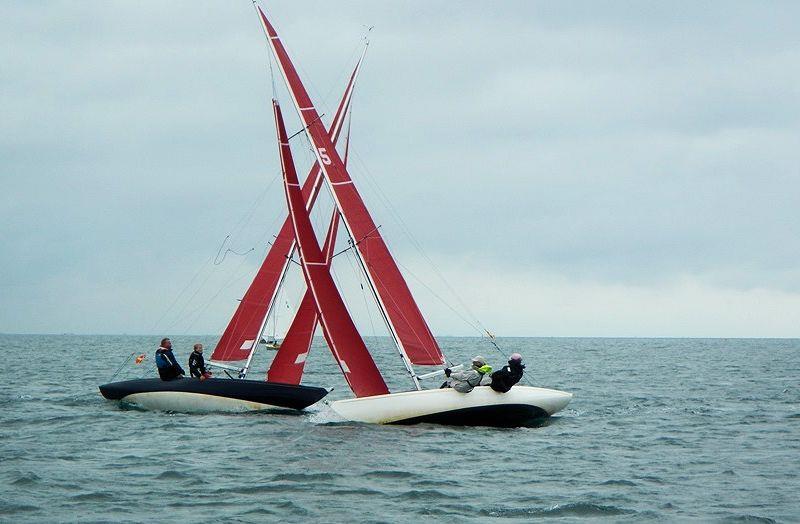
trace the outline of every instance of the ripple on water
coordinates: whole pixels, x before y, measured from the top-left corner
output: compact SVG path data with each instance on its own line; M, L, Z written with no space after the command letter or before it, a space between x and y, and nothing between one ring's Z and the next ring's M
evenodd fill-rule
M454 498L452 494L448 494L438 490L428 489L423 490L410 490L399 494L394 497L394 499L415 501L420 500L441 500Z
M387 479L405 479L414 477L416 474L411 472L399 470L375 470L364 474L364 477L370 478Z
M40 510L40 507L24 504L20 504L5 502L7 501L0 500L0 515L13 515L21 513L28 513Z
M605 517L636 514L636 511L611 505L602 505L590 503L569 503L555 505L545 508L538 507L518 508L498 508L482 510L481 513L486 516L495 517L567 517L571 516L576 517Z
M271 481L283 481L303 483L307 482L324 481L330 481L343 476L338 474L326 473L281 473L272 477Z
M166 470L154 477L158 480L181 480L195 477L194 476L182 471L176 470Z
M777 521L771 518L752 515L738 515L723 519L723 522L738 523L754 523L773 524L777 524Z
M37 484L42 478L32 472L17 472L16 478L10 482L11 485L23 487L30 486Z
M112 502L116 500L115 494L107 492L89 492L71 496L70 500L77 502Z
M607 486L636 486L637 484L633 481L621 479L611 479L613 480L608 480L600 483L600 485Z

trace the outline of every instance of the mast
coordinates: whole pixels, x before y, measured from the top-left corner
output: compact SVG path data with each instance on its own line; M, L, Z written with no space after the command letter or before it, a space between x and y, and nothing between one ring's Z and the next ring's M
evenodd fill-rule
M314 302L328 345L354 394L359 397L388 394L389 390L355 326L334 283L324 256L318 245L308 213L304 205L280 108L277 101L273 100L273 106L277 128L286 197L293 228L300 254L304 277L308 288L312 293Z
M211 355L211 361L234 361L247 359L245 374L265 328L267 320L276 300L278 291L285 277L295 245L295 241L290 220L287 216L267 255ZM338 141L353 93L356 80L366 51L366 46L350 77L347 86L336 112L328 134L332 142ZM302 191L308 210L312 209L322 185L323 177L317 163L310 170Z
M257 8L270 46L308 136L321 169L343 219L344 224L353 241L359 258L391 334L412 377L414 373L411 364L426 365L440 365L444 363L444 358L407 285L379 232L334 146L325 133L319 122L319 117L280 39L261 9Z

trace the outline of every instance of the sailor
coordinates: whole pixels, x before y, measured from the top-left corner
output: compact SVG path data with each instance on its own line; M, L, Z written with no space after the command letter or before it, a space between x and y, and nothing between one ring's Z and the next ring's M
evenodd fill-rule
M499 370L491 374L491 382L490 387L495 391L503 393L508 392L513 386L519 382L523 375L525 366L522 362L522 356L518 353L514 353L509 357L508 364Z
M186 374L178 363L172 351L172 345L169 338L164 338L161 342L160 346L156 351L155 359L159 374L162 380L171 380L177 378L181 378Z
M449 368L445 369L445 375L448 377L447 386L452 388L462 393L468 393L480 384L485 375L490 374L492 370L491 366L487 365L485 357L479 356L475 356L472 360L472 365L470 369L465 371L454 372Z
M190 354L189 361L190 376L204 380L211 377L211 373L205 369L203 354L203 345L199 343L194 344L192 353Z

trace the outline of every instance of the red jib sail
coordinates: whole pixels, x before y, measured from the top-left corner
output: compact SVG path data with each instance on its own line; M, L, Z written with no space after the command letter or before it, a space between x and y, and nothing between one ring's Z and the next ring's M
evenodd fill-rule
M423 365L442 365L445 359L399 270L325 129L287 53L276 32L260 8L257 8L269 43L302 121L306 133L313 145L317 160L331 189L334 198L378 299L381 310L399 347L411 363Z
M311 293L327 343L354 394L359 397L387 394L389 390L355 326L334 283L329 270L329 265L317 242L298 181L284 124L279 105L273 100L273 105L277 128L286 197L293 228L299 251L306 284Z
M246 359L257 342L269 312L272 308L295 246L294 234L288 215L266 257L225 330L211 356L212 361L233 361ZM329 131L330 140L335 144L338 139L353 92L355 80L358 74L363 58L363 53L352 74ZM302 192L307 209L312 209L323 180L319 167L316 163L312 167L304 184Z

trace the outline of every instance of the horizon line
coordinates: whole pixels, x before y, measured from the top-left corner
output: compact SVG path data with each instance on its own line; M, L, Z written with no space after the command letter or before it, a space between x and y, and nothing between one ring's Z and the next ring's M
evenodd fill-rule
M507 336L498 336L494 338L503 339L526 338L553 339L699 339L766 340L800 340L800 336L691 336L669 335L652 335L648 336L638 335L601 335L597 336L587 335L511 335ZM100 333L72 333L68 332L54 333L26 333L0 332L0 336L119 336L164 338L164 334ZM488 337L476 335L439 335L434 338L468 338L483 339ZM197 337L201 338L218 337L222 335L200 334L177 334L170 337ZM392 338L388 335L367 335L362 338ZM313 337L324 339L320 334Z

